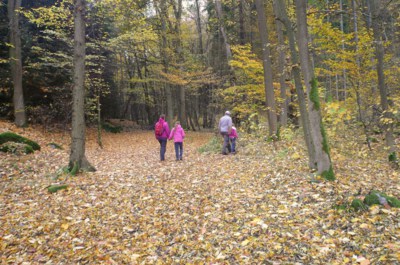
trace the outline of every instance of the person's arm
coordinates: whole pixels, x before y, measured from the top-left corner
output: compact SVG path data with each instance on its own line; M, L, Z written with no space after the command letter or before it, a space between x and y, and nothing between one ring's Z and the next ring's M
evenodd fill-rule
M167 139L169 137L170 133L170 131L169 126L167 122L165 122L164 125L165 126L164 129L165 130L167 134Z
M175 130L174 131L174 127L169 135L168 139L171 140L173 138Z
M182 129L182 138L185 138L185 132L183 128Z
M231 117L228 121L228 134L230 134L232 129L232 121Z

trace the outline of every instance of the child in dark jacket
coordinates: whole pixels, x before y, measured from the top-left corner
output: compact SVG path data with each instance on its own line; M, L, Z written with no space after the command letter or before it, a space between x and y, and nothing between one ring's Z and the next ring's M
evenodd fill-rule
M174 139L175 151L176 156L176 160L182 160L183 152L183 142L185 135L185 133L182 127L181 126L179 121L178 120L175 124L175 126L172 130L169 137L169 140Z

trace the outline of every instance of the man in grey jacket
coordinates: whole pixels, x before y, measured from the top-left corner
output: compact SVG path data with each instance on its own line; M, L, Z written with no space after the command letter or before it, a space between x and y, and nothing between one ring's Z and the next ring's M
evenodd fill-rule
M222 151L223 156L228 154L226 149L230 150L229 146L229 135L231 131L232 125L232 118L230 117L231 113L228 111L226 111L224 116L220 119L219 124L219 131L222 136L223 136L224 140Z

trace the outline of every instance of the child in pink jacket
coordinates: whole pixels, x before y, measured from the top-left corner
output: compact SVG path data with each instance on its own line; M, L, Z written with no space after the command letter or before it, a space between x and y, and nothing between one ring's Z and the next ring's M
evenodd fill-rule
M183 152L183 142L185 135L185 133L182 127L181 126L179 121L178 120L175 124L175 126L172 130L169 137L169 140L174 139L175 150L176 156L176 160L182 160Z
M236 129L234 126L235 125L232 125L231 132L229 135L229 137L231 145L231 153L234 154L236 153L236 140L238 137Z

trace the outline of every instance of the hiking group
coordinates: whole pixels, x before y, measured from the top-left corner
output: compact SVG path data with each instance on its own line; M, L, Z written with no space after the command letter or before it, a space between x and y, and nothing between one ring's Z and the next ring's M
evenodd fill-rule
M155 125L154 129L156 138L160 144L160 160L165 162L165 157L167 142L169 140L174 140L175 153L177 161L182 160L183 156L183 143L185 136L185 131L181 126L179 121L176 121L174 126L171 131L163 113ZM224 140L222 150L222 154L225 155L229 153L236 154L236 140L238 136L235 128L232 122L231 113L228 111L226 111L224 116L220 119L218 129Z

